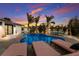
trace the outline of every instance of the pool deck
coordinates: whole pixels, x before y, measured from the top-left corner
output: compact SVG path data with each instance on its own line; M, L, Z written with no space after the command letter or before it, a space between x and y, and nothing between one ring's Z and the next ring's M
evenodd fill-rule
M38 42L33 42L33 47L37 56L59 56L61 54L59 53L54 49L47 44L47 43L40 41Z
M22 38L22 35L18 35L14 38L14 40L7 40L8 46L7 45L6 43L5 46L6 48L2 48L2 47L4 47L4 45L2 45L2 43L1 44L2 46L0 46L1 48L4 49L4 50L1 51L1 56L27 56L29 54L27 53L27 46L29 45L23 43L19 43ZM57 51L55 49L51 48L51 46L46 43L42 43L41 41L40 43L36 43L36 42L32 44L34 51L35 52L36 56L57 56L61 54ZM71 55L71 56L79 56L79 52L75 52L70 54L66 54L66 55L69 55L70 56ZM68 38L68 39L66 38L66 42L70 42L70 43L73 43L74 41L77 42L74 40L71 41L71 39ZM11 43L10 45L9 43ZM16 41L14 42L14 41ZM9 47L7 48L7 47ZM40 49L40 48L42 48ZM1 42L1 41L0 41ZM9 41L9 42L8 42ZM78 42L78 41L77 41ZM3 52L2 52L3 51ZM65 55L65 54L64 55Z
M8 47L2 54L1 56L27 56L27 44L21 43L16 43L18 44L13 44Z

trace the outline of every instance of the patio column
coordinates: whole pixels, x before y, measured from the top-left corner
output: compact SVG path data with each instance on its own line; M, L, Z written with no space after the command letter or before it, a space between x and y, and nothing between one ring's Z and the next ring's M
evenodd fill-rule
M2 21L2 25L5 29L5 23L6 22Z
M2 26L4 30L4 35L6 35L5 23L6 22L2 21Z

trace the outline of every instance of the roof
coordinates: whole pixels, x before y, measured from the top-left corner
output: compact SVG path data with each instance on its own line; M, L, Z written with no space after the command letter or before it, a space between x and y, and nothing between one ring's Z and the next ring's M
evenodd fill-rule
M14 26L16 25L23 26L20 24L12 22L10 18L2 18L1 17L0 22L4 21L6 25L13 25Z

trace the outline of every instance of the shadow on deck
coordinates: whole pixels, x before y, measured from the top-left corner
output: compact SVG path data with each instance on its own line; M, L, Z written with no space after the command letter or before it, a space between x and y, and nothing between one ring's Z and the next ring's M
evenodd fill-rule
M36 56L35 52L32 45L28 45L27 48L27 56Z

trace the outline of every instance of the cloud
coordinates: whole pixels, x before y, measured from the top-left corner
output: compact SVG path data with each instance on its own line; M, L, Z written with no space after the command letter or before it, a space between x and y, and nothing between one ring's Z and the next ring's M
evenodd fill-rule
M72 10L69 8L61 8L57 10L53 13L58 14L62 14L70 12Z
M54 14L59 15L69 13L76 10L77 9L79 9L79 4L69 4L61 8L57 8L55 11L53 11Z
M45 3L38 3L40 4L36 4L32 5L34 4L30 4L28 5L32 8L36 8L48 5Z
M19 12L20 10L20 8L18 6L16 9L16 12Z
M46 22L46 19L44 15L43 14L40 18L39 22L41 23Z
M19 18L15 18L11 20L14 22L20 24L26 24L27 22L27 20Z
M43 10L43 8L38 8L36 9L31 11L31 14L35 14Z

